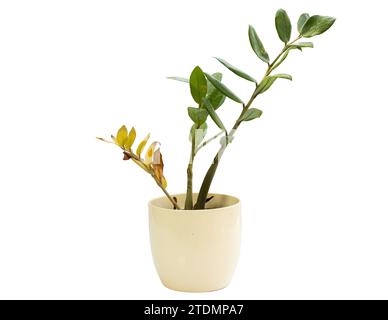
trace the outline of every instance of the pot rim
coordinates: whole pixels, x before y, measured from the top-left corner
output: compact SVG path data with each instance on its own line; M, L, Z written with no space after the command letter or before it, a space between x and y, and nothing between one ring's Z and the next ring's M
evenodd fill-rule
M189 210L183 209L179 210L171 208L166 208L155 204L156 201L164 199L167 199L167 197L163 196L151 199L148 203L149 208L157 208L158 210L162 210L168 212L173 212L174 214L179 213L189 214L194 213L204 213L208 214L215 213L228 209L241 206L241 202L239 198L227 194L217 193L209 193L209 196L219 196L231 198L235 201L235 203L231 205L221 207L193 210ZM186 194L184 193L181 193L177 194L173 194L170 196L183 196ZM193 195L197 195L199 193L193 193Z

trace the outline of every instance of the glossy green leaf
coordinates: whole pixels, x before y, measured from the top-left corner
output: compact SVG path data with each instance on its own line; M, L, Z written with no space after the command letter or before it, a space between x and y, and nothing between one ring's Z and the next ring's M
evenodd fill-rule
M263 62L268 63L269 63L269 56L264 47L256 32L254 28L250 24L248 33L249 37L249 40L252 48L255 53Z
M167 77L167 79L174 80L182 82L189 83L189 80L187 78L179 77Z
M310 17L303 26L303 27L301 31L301 35L306 38L309 38L323 33L329 29L334 23L336 19L332 17L315 15L315 16Z
M258 109L255 108L251 108L247 110L239 120L242 121L250 121L254 119L258 118L262 115L262 111Z
M216 57L215 59L216 59L227 68L235 74L240 77L252 82L256 83L257 81L252 77L247 74L241 70L235 67L224 60Z
M291 24L290 20L288 15L284 9L279 9L276 14L275 19L275 24L277 32L279 37L284 43L288 43L289 39L290 41L292 27Z
M203 72L199 66L195 67L190 76L190 81L189 79L191 95L196 103L201 104L202 99L206 96L207 90L207 83L206 78Z
M207 78L213 86L226 96L233 100L234 101L239 103L243 103L241 99L237 96L228 88L220 81L218 80L214 77L206 73L205 74Z
M206 99L210 102L215 110L216 110L224 103L226 96L220 91L213 86L209 80L207 84L208 88ZM222 74L220 73L215 73L211 75L217 80L221 82L222 78Z
M307 20L310 18L309 14L305 13L301 14L298 20L297 25L298 32L301 33L302 31L302 29Z
M206 110L207 109L204 109L188 107L188 114L192 121L199 126L206 122L206 121L208 114Z
M203 99L203 104L208 112L210 116L216 125L221 129L226 132L226 129L223 123L210 103L207 99Z

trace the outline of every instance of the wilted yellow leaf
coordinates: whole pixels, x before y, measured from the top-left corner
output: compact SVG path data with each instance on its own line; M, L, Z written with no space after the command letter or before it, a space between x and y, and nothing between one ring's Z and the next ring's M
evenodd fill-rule
M153 154L152 167L154 171L155 175L157 179L162 185L165 189L167 186L167 182L164 176L163 175L163 171L164 167L163 158L159 148L155 150Z
M144 148L148 141L150 137L150 134L148 134L140 143L136 151L137 156L139 156L140 158L142 151L143 153Z
M125 125L123 125L118 131L116 137L116 144L121 147L124 147L124 145L127 139L128 133L128 131Z
M133 126L129 133L124 145L125 150L129 151L131 148L136 138L136 131L134 127Z

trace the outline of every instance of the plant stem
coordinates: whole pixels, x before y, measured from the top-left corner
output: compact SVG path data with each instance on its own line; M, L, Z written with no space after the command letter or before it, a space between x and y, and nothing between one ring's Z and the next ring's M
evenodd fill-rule
M220 132L214 136L209 139L205 141L199 146L197 148L195 151L195 156L198 152L198 151L214 140L218 138L220 135L224 134L224 131L222 131Z
M191 149L190 158L189 163L187 169L187 186L186 195L185 206L185 210L192 210L193 208L193 164L196 152L195 151L195 138L196 132L194 131L198 128L196 127L195 127L192 134Z
M229 133L227 138L218 151L203 180L194 209L204 209L208 195L209 190L214 177L218 167L219 163L226 148L232 139L235 133L239 127L241 123L241 118L247 111L257 96L255 91L258 86L257 83L255 89L251 97L247 103L243 104L243 108L233 127ZM269 64L264 76L263 79L268 76L272 72L275 65L279 60L286 52L292 44L299 40L303 36L299 36L294 40L286 44L277 57Z
M155 181L156 183L159 187L164 193L167 197L169 201L173 204L174 207L180 210L181 209L177 202L174 199L163 186L161 182L159 181L154 172L150 169L143 163L142 159L135 154L133 152L124 150L124 153L138 165L149 174L150 174Z

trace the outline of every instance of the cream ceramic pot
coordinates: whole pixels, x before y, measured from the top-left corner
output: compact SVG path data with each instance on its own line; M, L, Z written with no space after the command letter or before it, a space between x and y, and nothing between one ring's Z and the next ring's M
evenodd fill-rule
M237 264L240 248L241 224L241 209L239 199L227 195L213 194L214 198L209 203L208 208L201 210L173 210L170 202L164 197L155 199L149 202L149 225L151 246L154 263L162 283L167 287L174 290L190 292L202 292L218 290L227 286L230 282ZM185 195L177 195L178 204L183 207Z

